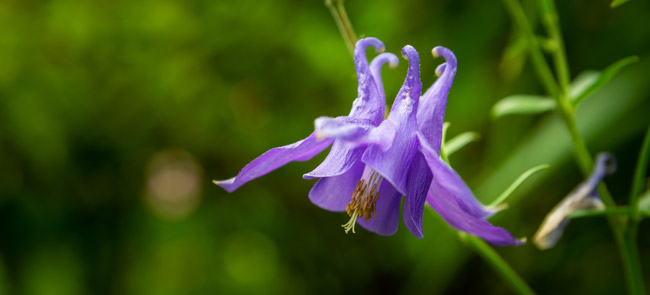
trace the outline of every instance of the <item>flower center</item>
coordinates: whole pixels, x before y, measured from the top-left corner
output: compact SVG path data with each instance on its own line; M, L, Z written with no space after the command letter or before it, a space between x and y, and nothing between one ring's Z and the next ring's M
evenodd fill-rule
M376 204L379 197L379 188L384 178L377 172L368 166L366 166L363 173L362 177L358 182L356 187L352 195L351 200L346 207L346 212L351 218L347 223L342 225L342 226L347 234L351 229L354 234L357 217L365 217L365 222L376 216Z

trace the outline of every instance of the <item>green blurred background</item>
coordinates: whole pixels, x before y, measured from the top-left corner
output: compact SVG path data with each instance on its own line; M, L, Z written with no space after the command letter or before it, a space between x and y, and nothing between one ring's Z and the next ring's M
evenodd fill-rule
M424 213L424 239L415 239L401 223L397 235L382 237L361 230L349 236L339 227L349 219L344 213L327 212L311 204L306 196L313 182L300 177L317 165L326 153L309 162L291 164L228 194L210 182L234 176L246 163L269 148L297 141L311 132L315 117L345 115L356 95L356 78L351 57L323 1L206 1L1 0L0 5L0 294L334 294L342 293L437 294L449 293L509 294L510 288L486 263L470 251L436 215ZM459 60L458 74L450 94L446 120L451 122L450 136L469 130L480 131L483 139L454 154L450 160L483 202L491 201L521 173L536 164L550 163L552 168L533 177L509 202L511 207L492 220L518 237L531 237L548 210L582 180L565 130L555 115L505 117L496 121L489 118L490 107L500 98L514 93L544 93L524 55L502 58L513 37L513 28L501 1L426 1L349 0L345 3L357 34L383 39L388 51L397 53L408 43L420 50L424 87L434 82L437 61L428 53L437 44L453 49ZM572 77L584 70L601 69L623 57L637 54L642 60L627 68L578 109L579 128L593 152L608 150L618 157L620 171L606 180L618 203L625 203L631 184L631 176L643 134L650 120L650 2L635 0L612 11L607 0L557 1ZM622 267L606 222L601 217L573 221L556 247L543 253L530 244L496 249L541 294L623 294L625 289ZM395 70L383 70L389 104L404 80L405 61ZM639 241L643 268L650 279L650 229L647 222L640 224ZM536 4L523 0L532 16Z

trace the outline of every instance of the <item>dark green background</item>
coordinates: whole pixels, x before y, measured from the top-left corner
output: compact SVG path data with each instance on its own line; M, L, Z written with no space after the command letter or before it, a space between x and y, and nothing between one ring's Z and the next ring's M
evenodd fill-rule
M402 224L396 236L381 237L362 230L347 236L339 226L349 218L343 213L327 212L311 204L306 196L313 182L300 177L317 165L326 153L309 162L290 164L229 194L212 184L211 180L232 177L249 161L271 147L295 142L311 132L315 117L346 115L357 92L353 61L323 1L207 1L4 0L0 2L0 294L352 294L438 294L449 293L504 294L511 290L487 264L464 246L438 216L425 212L423 240L415 239ZM509 202L511 207L492 220L518 237L531 237L548 210L582 180L573 157L568 136L556 115L514 116L492 121L489 115L491 105L504 96L517 93L544 93L530 65L521 57L501 62L514 30L501 1L376 1L348 0L345 5L358 35L383 39L389 52L398 53L408 43L420 51L424 87L434 82L437 61L429 53L437 44L453 49L459 60L458 74L450 94L446 120L451 122L450 136L469 130L479 131L483 138L453 155L450 160L483 202L491 201L524 170L548 162L553 168L534 176ZM592 152L611 151L619 160L619 172L606 180L618 203L625 204L638 149L650 116L650 3L634 0L612 11L607 0L557 1L572 77L586 69L601 69L623 57L637 54L642 60L629 67L577 109L579 126ZM622 267L606 222L601 217L573 221L556 247L543 253L530 244L496 249L541 294L623 294L625 289ZM389 104L404 80L405 61L397 69L383 71ZM650 278L649 223L643 222L638 236L645 277ZM524 0L532 15L536 4Z

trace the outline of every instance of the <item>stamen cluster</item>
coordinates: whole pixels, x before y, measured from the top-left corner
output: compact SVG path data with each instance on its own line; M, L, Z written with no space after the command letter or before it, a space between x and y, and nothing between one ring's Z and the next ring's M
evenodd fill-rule
M349 216L353 216L356 212L357 217L365 217L364 221L367 221L376 215L376 205L379 195L377 179L381 177L375 171L371 176L367 183L365 179L362 178L358 183L352 195L351 201L346 206L346 211Z

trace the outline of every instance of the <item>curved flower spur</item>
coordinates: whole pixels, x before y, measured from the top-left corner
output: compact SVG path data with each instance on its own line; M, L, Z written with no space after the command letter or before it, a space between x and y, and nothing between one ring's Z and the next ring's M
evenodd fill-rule
M384 44L376 38L365 38L357 42L354 57L359 85L357 97L348 116L333 118L322 117L315 120L316 130L306 138L293 144L271 149L244 167L236 177L226 180L213 182L231 193L247 182L264 175L292 161L307 161L332 144L332 148L324 161L314 170L304 175L305 179L320 178L309 193L310 201L326 210L337 211L347 210L351 217L350 222L343 226L348 230L353 230L357 218L364 217L359 223L369 230L384 235L390 235L396 231L400 199L402 194L396 190L387 182L383 182L383 176L361 162L361 158L367 146L376 145L382 150L390 150L397 126L389 118L388 123L382 124L382 128L377 128L383 120L385 112L385 98L380 76L380 68L386 63L396 66L398 60L395 55L388 53L379 54L369 66L365 54L367 47L374 47L379 52L384 50ZM419 89L417 94L403 88L402 92L407 97L419 97ZM419 82L419 76L410 80ZM411 72L420 75L417 70ZM417 68L417 57L415 63Z

